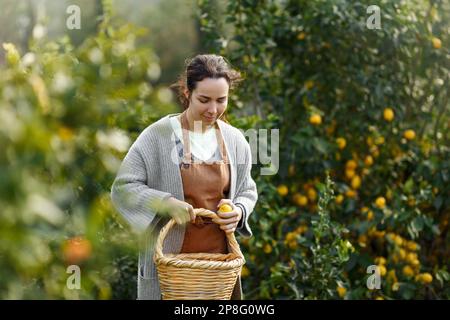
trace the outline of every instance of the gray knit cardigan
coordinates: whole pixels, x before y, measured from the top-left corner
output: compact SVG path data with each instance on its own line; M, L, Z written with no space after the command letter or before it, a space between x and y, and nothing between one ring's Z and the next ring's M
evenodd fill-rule
M156 203L171 196L184 201L184 196L179 163L180 165L176 144L176 136L173 131L169 117L179 114L169 114L149 126L142 132L131 146L120 167L111 189L111 197L113 205L124 220L139 237L140 247L138 269L138 299L149 299L156 300L161 299L161 295L156 267L153 261L154 247L159 231L169 220L168 216L159 214ZM253 236L248 221L258 198L256 185L251 176L252 159L250 146L240 130L218 119L230 163L230 171L231 177L229 199L244 208L243 218L236 232L247 238ZM176 253L180 252L184 237L185 225L175 225L168 233L163 246L163 253ZM239 276L233 297L238 299L242 298L241 280Z

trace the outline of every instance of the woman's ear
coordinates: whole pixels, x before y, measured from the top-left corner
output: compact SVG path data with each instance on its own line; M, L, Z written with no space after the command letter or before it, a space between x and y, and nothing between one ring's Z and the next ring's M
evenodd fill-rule
M187 100L189 100L189 92L186 88L184 91L184 94Z

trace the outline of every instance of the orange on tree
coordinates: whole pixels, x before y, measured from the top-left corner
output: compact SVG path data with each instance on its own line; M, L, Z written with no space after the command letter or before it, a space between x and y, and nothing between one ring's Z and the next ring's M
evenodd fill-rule
M406 251L403 249L399 249L398 254L400 258L400 259L405 260L406 256Z
M367 155L364 160L365 165L367 166L371 166L373 163L373 157L371 155Z
M442 43L440 39L436 37L433 37L432 40L433 47L436 49L440 49L442 47Z
M269 254L272 252L272 246L269 244L267 243L265 244L263 249L264 253Z
M385 138L383 136L379 136L375 139L375 143L376 145L380 145L384 143L385 142Z
M375 205L380 209L383 209L385 207L386 203L386 199L383 197L382 196L378 197L375 201Z
M352 178L351 183L351 187L354 189L358 189L361 185L361 178L357 175L356 175Z
M346 163L346 168L351 170L355 170L357 166L357 162L355 160L351 159L352 160L348 160Z
M393 190L389 189L387 190L385 195L388 200L391 200L392 198L392 191Z
M92 246L89 240L83 237L77 236L79 237L74 237L65 241L62 246L63 256L66 263L73 264L77 264L81 263L86 260L91 256L92 250Z
M244 265L242 268L241 272L241 276L244 278L250 275L250 272L247 266Z
M423 273L418 275L418 280L423 283L426 284L431 283L433 280L433 278L431 274L429 273Z
M348 169L345 170L345 174L346 178L351 179L355 176L356 172L355 174L355 170L351 169L346 168Z
M377 146L372 146L370 150L371 154L376 158L378 157L380 153L379 154L379 150Z
M294 194L293 199L294 203L302 207L307 205L308 203L308 198L305 196L299 193L295 193L297 194Z
M322 122L322 117L318 114L312 114L309 119L309 122L314 125L320 125Z
M347 290L345 287L339 286L338 286L336 290L340 298L344 298L346 294Z
M401 246L403 243L403 238L401 236L397 235L393 237L393 239L394 243L398 246Z
M415 139L416 135L415 131L411 129L407 129L409 130L405 130L403 136L404 134L404 138L408 139L406 140L411 140Z
M413 242L414 241L409 241L407 244L407 248L412 251L414 251L418 250L419 247L418 247L417 243Z
M344 200L344 196L341 194L340 194L336 196L335 201L337 204L341 204Z
M402 271L404 275L408 277L412 277L414 274L414 272L412 268L408 265L407 265L403 267Z
M283 197L287 195L289 191L287 186L283 184L277 187L277 191L279 195Z
M308 188L307 192L307 196L310 201L313 202L317 199L317 194L316 190L312 187L310 188Z
M336 139L336 143L338 146L338 148L342 150L343 149L346 147L346 139L342 137L340 137Z
M383 116L385 120L391 122L394 118L394 111L390 108L385 108L383 112Z
M348 189L345 193L345 195L349 198L355 198L357 196L357 192L356 191L352 189Z
M385 266L380 264L379 266L378 264L378 266L380 273L381 276L385 276L387 272L387 270Z

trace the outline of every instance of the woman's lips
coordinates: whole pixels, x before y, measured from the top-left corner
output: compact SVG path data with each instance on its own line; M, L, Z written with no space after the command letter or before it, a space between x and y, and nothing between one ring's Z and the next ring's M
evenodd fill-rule
M209 121L214 121L215 119L215 117L214 117L202 116Z

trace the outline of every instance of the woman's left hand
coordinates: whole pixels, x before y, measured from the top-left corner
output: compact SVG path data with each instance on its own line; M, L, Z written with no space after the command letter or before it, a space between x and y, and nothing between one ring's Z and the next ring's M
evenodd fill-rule
M231 212L216 212L219 217L218 219L212 219L213 222L219 224L220 228L226 232L224 233L232 233L236 230L237 226L243 215L242 211L240 207L234 205L230 199L222 199L217 206L217 210L221 205L227 204L231 206L232 210Z

